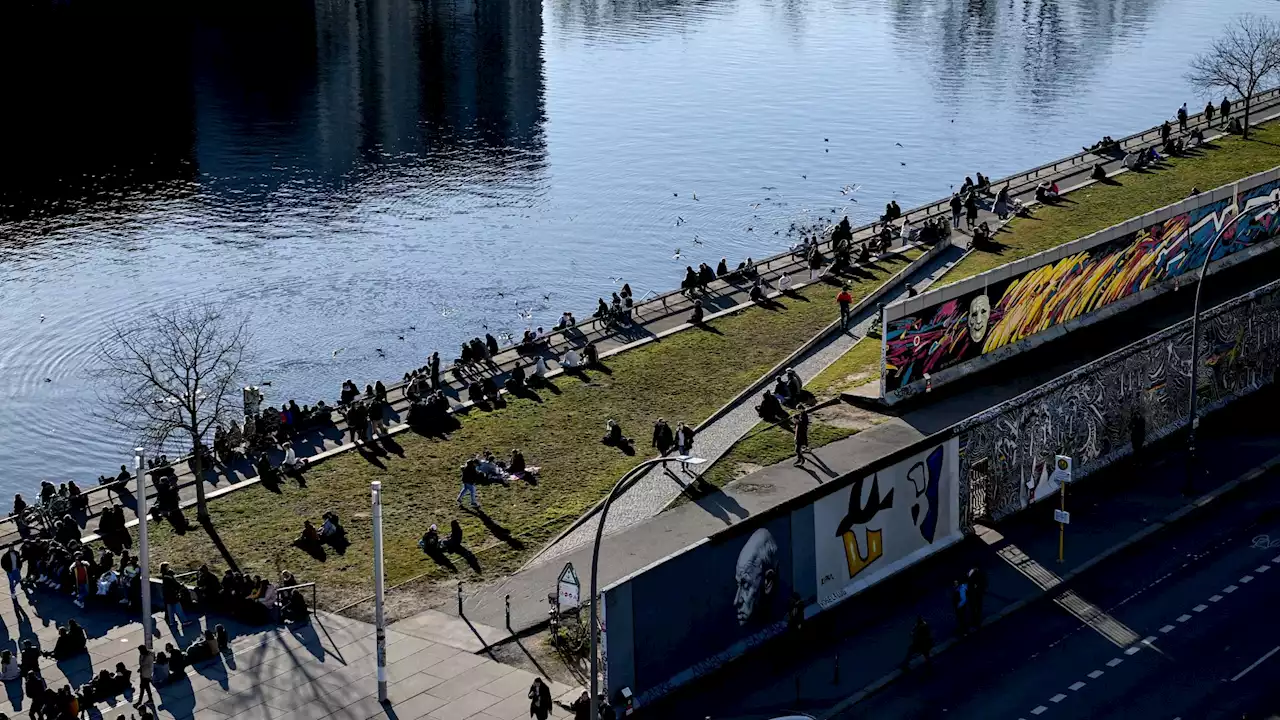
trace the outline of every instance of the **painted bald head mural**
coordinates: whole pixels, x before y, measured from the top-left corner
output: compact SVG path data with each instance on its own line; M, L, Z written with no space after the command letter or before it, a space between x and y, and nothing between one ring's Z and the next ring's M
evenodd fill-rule
M739 553L735 570L735 585L734 606L739 625L745 625L750 622L760 606L767 606L768 599L772 594L777 584L778 564L778 546L772 535L767 529L762 528L755 531L749 538Z

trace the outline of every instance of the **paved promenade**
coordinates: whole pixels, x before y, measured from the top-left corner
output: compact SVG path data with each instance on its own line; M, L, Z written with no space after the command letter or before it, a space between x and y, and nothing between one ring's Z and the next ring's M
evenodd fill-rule
M268 720L365 720L385 717L394 720L522 720L528 716L527 692L535 676L477 654L480 643L467 625L455 619L437 618L428 632L412 626L387 631L387 650L390 708L384 708L377 699L374 627L369 624L321 612L310 624L293 628L248 626L214 615L202 621L205 628L221 622L231 635L230 653L187 669L185 676L160 684L155 705L161 718L176 720ZM50 687L78 687L103 669L113 670L120 661L133 673L133 688L122 696L96 705L89 717L115 718L133 711L125 704L136 701L138 648L143 639L141 623L113 606L81 610L49 590L34 590L10 603L0 603L0 648L15 651L19 642L30 639L49 651L57 638L56 626L73 617L85 627L90 638L87 654L62 661L42 660L41 673ZM16 718L31 709L18 681L6 683L7 697L1 710ZM186 646L199 629L191 625L180 638L159 614L161 636L154 641L158 651L168 642ZM570 702L573 689L552 682L553 697ZM558 706L552 717L570 716ZM480 633L495 634L493 629L479 628Z

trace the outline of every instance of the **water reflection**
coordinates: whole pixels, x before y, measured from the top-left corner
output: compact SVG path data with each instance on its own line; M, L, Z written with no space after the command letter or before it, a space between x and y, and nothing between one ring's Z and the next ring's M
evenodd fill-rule
M1097 80L1093 75L1106 65L1112 53L1127 46L1147 28L1159 6L1158 0L901 0L892 0L892 28L899 42L927 58L931 73L928 79L937 98L951 105L963 104L977 85L995 100L1010 94L1027 102L1051 105L1068 100L1081 84Z

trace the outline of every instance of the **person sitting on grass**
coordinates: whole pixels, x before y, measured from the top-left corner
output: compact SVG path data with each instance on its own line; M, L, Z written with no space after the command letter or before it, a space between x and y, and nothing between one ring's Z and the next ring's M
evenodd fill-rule
M304 550L317 548L323 543L317 530L309 519L304 519L303 528L301 534L293 543Z
M340 522L338 514L328 510L323 516L324 522L319 532L320 540L325 543L334 544L345 538L346 532Z
M631 444L630 438L624 436L621 426L614 420L610 418L606 425L606 433L602 439L603 444L618 447L623 447Z
M567 371L576 371L583 369L583 360L580 354L574 349L570 348L560 359L561 366Z
M767 422L774 422L787 417L787 413L775 394L766 390L761 397L761 403L755 407L761 419Z
M600 365L600 360L597 348L594 342L589 342L584 348L583 355L586 366L593 367Z

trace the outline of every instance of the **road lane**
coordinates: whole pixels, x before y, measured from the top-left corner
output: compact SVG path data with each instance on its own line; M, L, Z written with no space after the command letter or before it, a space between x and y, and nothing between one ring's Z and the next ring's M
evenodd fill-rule
M1280 652L1272 656L1232 683L1231 679L1280 643L1280 624L1274 622L1274 598L1280 595L1280 549L1253 547L1259 534L1280 539L1280 477L1270 476L1134 546L1082 576L1056 601L1042 601L970 638L937 659L932 670L921 669L837 717L848 718L1073 718L1165 718L1240 717L1240 712L1271 701L1270 680L1280 676Z

